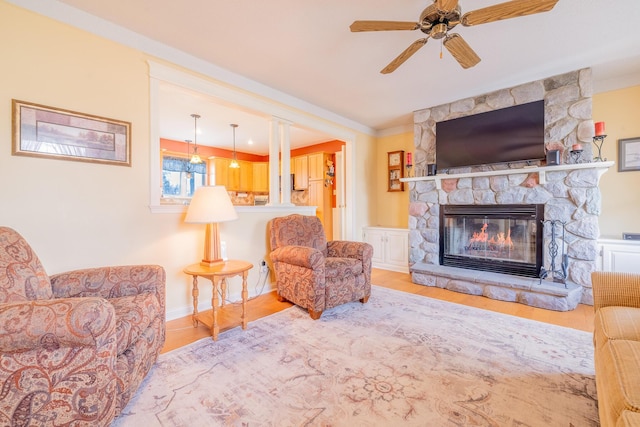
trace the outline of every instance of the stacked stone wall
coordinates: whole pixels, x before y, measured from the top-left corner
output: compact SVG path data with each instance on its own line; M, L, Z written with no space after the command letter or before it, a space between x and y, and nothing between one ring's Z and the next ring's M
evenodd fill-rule
M510 163L449 170L452 179L443 179L441 189L437 189L434 181L417 181L410 184L409 226L410 232L410 263L439 264L439 216L440 204L545 204L545 220L560 220L566 224L565 238L557 241L560 248L565 247L569 258L569 280L585 287L582 303L592 304L590 273L595 270L599 232L598 218L601 206L601 196L598 187L600 172L595 169L586 169L547 172L545 184L540 185L538 173L527 173L527 163ZM591 115L591 70L585 69L515 87L415 112L415 171L425 170L427 163L435 163L435 122L545 99L545 140L540 142L548 149L560 149L563 163L571 163L569 152L573 144L582 143L584 148L583 158L592 159L593 122ZM522 173L457 179L454 174L507 169L522 169ZM550 241L550 231L545 229L543 246L545 254L544 266L548 267L551 261L547 251ZM559 258L554 265L560 266Z

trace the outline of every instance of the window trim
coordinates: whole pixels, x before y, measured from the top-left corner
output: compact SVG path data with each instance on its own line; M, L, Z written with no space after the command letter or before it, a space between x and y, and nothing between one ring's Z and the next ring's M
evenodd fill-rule
M153 213L183 213L187 208L182 205L164 205L160 203L161 189L161 160L159 126L159 88L162 81L217 98L234 105L261 112L268 116L277 117L308 128L315 129L332 135L336 138L345 142L345 158L346 162L345 181L345 202L346 206L345 239L353 239L355 235L355 178L356 164L354 151L356 136L354 132L340 126L331 124L325 119L320 119L302 111L294 110L282 104L227 85L198 77L154 61L148 60L149 72L149 91L150 175L149 209ZM274 206L256 206L239 209L239 211L261 209L277 212L291 210L290 206L284 207L276 205ZM278 177L269 177L276 180Z

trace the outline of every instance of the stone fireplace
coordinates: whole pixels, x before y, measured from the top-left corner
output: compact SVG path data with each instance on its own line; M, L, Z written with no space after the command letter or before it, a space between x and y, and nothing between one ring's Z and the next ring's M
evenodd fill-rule
M593 304L590 275L595 268L601 199L598 184L601 175L613 162L590 162L573 164L569 152L573 144L580 143L584 146L583 159L592 160L591 73L590 68L569 73L415 112L414 116L415 140L414 169L416 176L403 179L410 187L409 225L410 235L410 269L414 283L432 286L550 309L564 311L573 309L580 303ZM435 126L436 122L542 99L545 103L545 140L540 142L547 149L560 149L562 163L557 166L546 166L543 162L498 164L475 167L451 169L445 175L423 176L428 164L435 163ZM552 234L542 226L542 220L563 222L565 233L554 241L565 249L568 265L566 283L538 279L540 267L561 263L561 259L550 260L548 249ZM491 221L477 218L475 207L497 207L497 211L508 217ZM526 204L535 210L524 215L540 215L531 221L513 217ZM445 221L468 228L447 234ZM505 246L504 239L522 238L517 247ZM464 220L459 217L445 219L449 211L472 217ZM480 265L486 258L493 258L489 266ZM459 265L460 257L473 265ZM479 256L486 247L488 256ZM484 238L492 244L482 245Z

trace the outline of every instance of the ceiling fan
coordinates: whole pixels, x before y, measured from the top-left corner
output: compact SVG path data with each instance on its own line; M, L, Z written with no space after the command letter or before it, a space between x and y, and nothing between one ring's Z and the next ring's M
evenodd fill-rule
M361 20L353 22L349 29L353 32L407 30L421 30L427 37L417 40L387 65L380 73L387 74L394 71L423 46L427 43L428 39L444 39L442 43L463 68L467 69L476 65L481 59L459 34L452 34L448 32L459 24L470 26L550 11L559 0L514 0L475 10L462 14L459 4L459 0L433 0L433 4L428 5L421 14L418 22Z

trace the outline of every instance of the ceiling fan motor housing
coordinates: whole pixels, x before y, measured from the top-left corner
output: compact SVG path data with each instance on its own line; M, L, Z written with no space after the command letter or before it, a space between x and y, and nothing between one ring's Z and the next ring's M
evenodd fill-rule
M460 21L461 10L459 6L456 6L452 11L445 12L438 10L435 3L424 9L420 17L420 30L424 33L435 39L440 39L446 36L447 31L453 29Z

